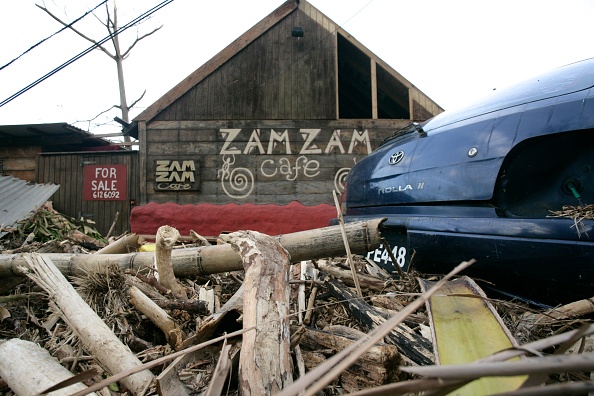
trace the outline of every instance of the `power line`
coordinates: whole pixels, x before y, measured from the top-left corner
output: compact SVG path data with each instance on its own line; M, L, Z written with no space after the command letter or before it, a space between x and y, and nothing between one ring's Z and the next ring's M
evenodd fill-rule
M174 1L175 0L166 0L137 17L101 40L64 63L46 74L27 86L0 102L0 108L37 85L79 59L106 42L130 27L135 25L165 6Z
M90 13L91 13L100 6L106 3L109 0L104 0L99 4L92 9L88 11L83 15L78 18L58 31L40 41L32 46L17 57L0 67L0 71L7 67L38 46L49 39L74 25L77 22L85 17Z

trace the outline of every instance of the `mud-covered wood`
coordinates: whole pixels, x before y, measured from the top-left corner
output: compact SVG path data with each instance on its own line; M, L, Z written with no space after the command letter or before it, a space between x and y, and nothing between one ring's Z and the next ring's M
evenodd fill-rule
M395 345L403 357L416 364L421 365L433 364L433 348L431 342L414 331L404 324L400 324L391 331L385 338L386 342ZM331 279L326 282L326 286L329 292L342 303L352 316L356 320L368 329L371 329L385 322L388 316L377 310L363 300L358 298L355 294L335 280Z
M373 387L397 381L399 374L398 366L402 363L396 346L382 343L368 349L365 354L344 372L340 376L341 386L349 393L362 389ZM332 355L344 349L360 338L363 334L353 329L333 327L326 330L320 330L308 328L300 341L301 346L309 351L316 351L325 350L327 354Z
M232 234L231 244L241 255L245 271L243 304L243 329L258 326L253 330L243 334L239 376L240 393L245 396L252 395L274 395L292 381L292 369L290 348L289 313L289 289L288 278L290 263L289 254L275 239L261 233L248 231Z

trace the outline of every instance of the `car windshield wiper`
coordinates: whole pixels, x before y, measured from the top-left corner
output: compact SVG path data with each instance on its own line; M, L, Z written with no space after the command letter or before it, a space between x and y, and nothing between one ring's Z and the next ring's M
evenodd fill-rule
M380 147L386 143L392 140L405 135L416 132L418 133L419 137L423 137L427 136L426 132L422 128L417 122L414 122L401 129L394 132L380 143Z

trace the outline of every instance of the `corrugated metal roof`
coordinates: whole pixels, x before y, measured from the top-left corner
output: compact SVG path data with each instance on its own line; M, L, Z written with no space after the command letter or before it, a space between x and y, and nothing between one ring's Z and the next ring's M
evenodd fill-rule
M0 225L4 227L8 227L25 218L40 207L59 189L60 185L54 184L32 184L26 181L10 176L0 176ZM7 232L0 231L0 238Z
M46 124L0 125L0 135L4 146L30 146L34 145L53 146L72 146L82 151L86 149L123 149L116 144L99 136L65 123L50 123Z

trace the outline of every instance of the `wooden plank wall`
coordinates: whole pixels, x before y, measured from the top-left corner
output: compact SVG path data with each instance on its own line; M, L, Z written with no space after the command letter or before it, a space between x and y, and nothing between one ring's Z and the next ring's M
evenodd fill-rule
M132 208L129 200L135 200L138 205L140 198L140 182L138 162L138 152L134 151L126 152L114 152L58 153L42 153L37 158L37 178L39 183L46 183L50 182L60 184L60 188L53 197L53 206L59 212L75 218L82 216L96 222L95 226L102 235L106 235L115 219L116 212L120 213L118 221L112 235L120 235L129 230L130 213ZM83 176L84 164L108 165L123 164L127 165L127 201L83 201Z
M283 205L295 200L309 206L322 203L333 204L332 190L341 191L341 183L351 167L379 145L384 138L394 131L408 124L409 120L386 120L382 122L366 120L350 120L346 121L286 121L282 122L264 121L255 122L239 121L200 122L196 121L178 122L153 122L148 124L146 136L146 188L147 202L175 202L180 204L213 203L217 204L234 203L270 203ZM178 190L160 191L155 189L156 165L157 160L200 162L195 178L200 180L200 191L186 191Z
M24 180L35 182L35 173L36 157L38 152L41 151L41 147L37 146L22 146L10 147L0 147L0 159L2 159L2 174L5 176L12 176Z
M300 9L289 15L263 34L155 117L155 120L169 121L178 120L204 120L317 119L336 119L336 73L335 68L336 46L336 35L328 26L324 26L305 14ZM290 36L293 26L303 26L304 37L297 38Z

